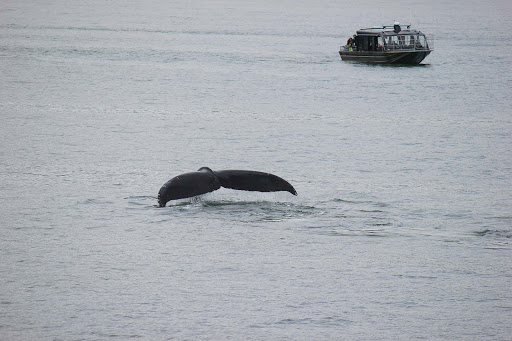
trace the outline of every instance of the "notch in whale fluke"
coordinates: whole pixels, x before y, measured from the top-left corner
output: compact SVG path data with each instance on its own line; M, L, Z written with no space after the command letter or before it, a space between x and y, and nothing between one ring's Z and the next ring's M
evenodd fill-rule
M238 190L268 192L287 191L294 195L298 195L293 186L285 180L273 174L262 172L246 170L229 170L213 171L207 167L202 167L198 171L182 174L175 177L164 184L159 191L158 196L158 203L160 207L164 207L168 201L192 197L211 192L223 187Z

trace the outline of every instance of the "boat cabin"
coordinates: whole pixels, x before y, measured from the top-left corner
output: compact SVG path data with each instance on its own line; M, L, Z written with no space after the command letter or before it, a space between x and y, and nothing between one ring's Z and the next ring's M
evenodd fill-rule
M406 29L401 29L400 25L396 24L393 26L384 26L377 28L371 28L361 29L356 32L357 34L352 47L354 51L395 51L399 50L403 51L412 50L429 50L431 49L428 44L425 35L419 31L410 28L410 25L406 26Z

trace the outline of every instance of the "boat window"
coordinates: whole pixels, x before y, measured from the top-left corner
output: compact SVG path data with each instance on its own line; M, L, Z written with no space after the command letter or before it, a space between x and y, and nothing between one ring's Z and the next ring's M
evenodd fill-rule
M418 35L416 38L416 48L428 48L428 43L427 45L426 39L424 35Z
M368 49L369 43L369 37L365 36L361 36L357 46L359 50L367 51L369 48Z
M424 35L420 35L416 34L417 35L395 35L389 36L384 38L384 46L386 50L405 49L420 49L427 48L428 46Z
M377 46L377 37L369 37L369 49L367 50L371 51L375 51Z
M384 45L383 39L380 35L378 38L378 50L382 50Z
M398 36L389 36L388 38L388 42L386 43L390 46L391 46L395 45L398 46L399 43Z

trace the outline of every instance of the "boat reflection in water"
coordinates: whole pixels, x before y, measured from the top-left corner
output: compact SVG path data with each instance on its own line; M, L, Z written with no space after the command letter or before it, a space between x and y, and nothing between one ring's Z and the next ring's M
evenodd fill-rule
M377 28L367 28L358 30L354 38L350 38L346 45L341 47L339 53L343 61L356 61L372 63L391 64L418 64L433 51L432 40L430 37L428 42L426 35L419 31L410 28L411 25L407 25L403 30L399 23L395 22L393 26L384 26Z

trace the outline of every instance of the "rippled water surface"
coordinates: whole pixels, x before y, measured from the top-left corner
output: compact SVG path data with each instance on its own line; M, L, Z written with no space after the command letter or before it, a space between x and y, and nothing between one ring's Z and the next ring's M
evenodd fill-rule
M507 1L398 2L394 4L321 1L292 2L178 1L133 2L92 0L72 3L66 1L4 2L0 5L0 340L206 340L400 340L507 340L512 334L512 118L511 113L512 45L506 28L511 26L512 8ZM342 62L337 50L357 28L393 23L397 19L433 36L435 51L418 66L379 66ZM245 169L271 172L291 182L299 194L246 192L225 189L157 208L157 191L169 178L205 166L215 169Z

